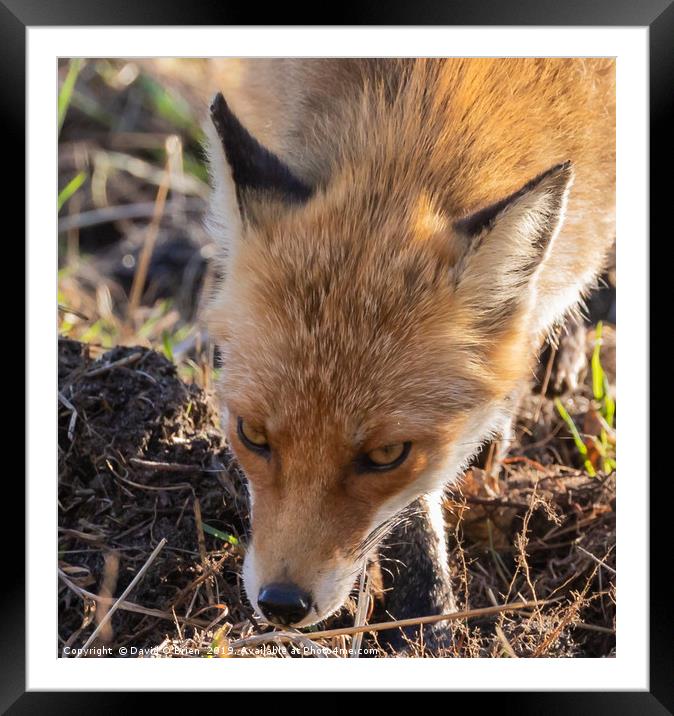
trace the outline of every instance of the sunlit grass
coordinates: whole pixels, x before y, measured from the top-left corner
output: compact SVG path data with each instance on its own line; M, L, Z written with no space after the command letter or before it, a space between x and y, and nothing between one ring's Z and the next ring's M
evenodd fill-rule
M64 81L60 89L58 97L58 131L60 132L73 96L73 93L78 76L84 64L84 60L77 58L69 61L68 70Z
M555 398L554 402L558 412L566 424L569 431L574 441L576 447L584 462L584 466L589 475L595 476L596 472L590 460L587 448L573 420L559 398Z
M601 353L603 324L599 321L595 333L595 343L591 362L593 395L598 411L598 417L602 426L599 438L595 443L603 461L604 471L609 472L616 468L614 442L608 438L613 432L615 420L615 402L610 393L608 380L601 363Z
M58 211L60 211L68 200L79 190L86 180L87 176L85 172L80 172L59 192L57 201Z
M592 381L593 403L590 414L594 422L599 424L599 434L582 436L574 421L558 397L554 400L555 406L559 414L564 421L573 439L587 472L592 476L596 475L595 464L601 462L601 467L606 474L616 469L615 450L615 415L616 405L611 393L608 379L601 362L601 354L603 325L600 321L595 328L595 340L591 363L591 375Z
M203 531L208 534L217 538L234 546L239 546L239 540L233 535L229 533L226 533L203 522Z
M141 74L137 81L139 85L144 91L146 100L155 114L163 118L169 123L186 131L192 139L200 142L202 138L202 132L198 122L196 121L193 109L185 99L175 92L168 89L146 74Z

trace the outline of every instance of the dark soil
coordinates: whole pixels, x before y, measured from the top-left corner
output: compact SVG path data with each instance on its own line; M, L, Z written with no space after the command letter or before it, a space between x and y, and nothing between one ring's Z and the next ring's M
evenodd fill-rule
M161 355L143 348L118 347L92 362L83 343L59 340L59 555L61 568L77 586L96 593L104 577L117 583L111 592L119 596L162 537L168 542L130 598L132 602L158 609L178 608L180 594L203 572L194 506L198 501L203 522L242 541L247 514L239 477L224 446L215 412L199 387L185 385L177 376L175 367ZM113 648L130 641L139 646L159 643L174 624L121 610L112 617ZM241 548L205 533L205 547L210 561L225 558L227 568L219 570L216 578L219 601L236 604L245 613L236 581ZM62 584L60 595L60 647L79 642L82 623L82 599ZM106 574L105 557L113 554L119 559L115 575ZM205 614L206 621L217 616L217 609ZM114 366L125 359L133 362Z

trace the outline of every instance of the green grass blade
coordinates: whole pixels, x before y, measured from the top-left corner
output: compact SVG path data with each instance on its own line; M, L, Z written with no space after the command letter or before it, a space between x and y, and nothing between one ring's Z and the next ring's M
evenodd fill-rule
M72 99L73 92L77 78L84 64L82 59L77 58L70 60L68 70L64 81L59 92L58 99L58 129L59 135L70 104Z
M604 403L603 410L605 419L610 428L614 428L615 414L615 402L611 396L609 390L608 378L604 374Z
M196 120L191 106L187 100L175 92L167 89L148 75L142 74L138 80L139 84L143 89L154 112L172 124L187 131L193 139L200 140L202 135L200 125Z
M591 363L592 379L593 393L595 400L600 401L604 398L604 372L602 367L600 358L602 331L602 323L601 321L596 325L595 338L595 343Z
M602 327L602 322L599 322L596 327L595 342L591 363L592 371L593 396L600 404L601 414L610 428L614 428L615 406L615 402L611 396L609 382L601 364L600 352L601 348Z
M590 476L596 476L596 472L588 458L588 454L587 449L573 420L561 402L559 398L555 398L554 402L558 412L564 421L572 436L577 449L584 461L585 468Z
M227 533L221 531L203 522L203 531L217 538L234 546L239 546L239 541L234 535Z
M67 201L75 194L84 183L87 176L85 172L80 172L59 192L57 204L59 212Z
M166 356L171 362L174 362L173 349L171 337L167 331L164 331L162 337L163 349Z

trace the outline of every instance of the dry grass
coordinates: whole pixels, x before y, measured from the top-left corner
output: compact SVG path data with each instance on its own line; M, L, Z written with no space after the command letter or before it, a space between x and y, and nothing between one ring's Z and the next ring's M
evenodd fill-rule
M76 74L61 133L59 189L64 190L60 222L59 329L63 339L59 349L59 651L84 645L98 627L95 643L140 656L343 656L360 643L374 655L387 656L367 627L377 595L373 588L356 589L348 606L315 632L280 634L257 622L242 592L239 575L248 521L246 491L224 440L208 393L214 377L214 353L197 322L200 297L210 290L206 263L213 250L199 220L207 190L199 149L199 117L186 97L198 63L122 63L101 60L84 62ZM421 642L408 645L406 656L504 657L609 656L615 655L615 476L610 461L616 435L594 390L592 364L594 333L588 334L588 375L575 391L561 399L587 450L583 458L552 398L534 390L523 405L516 435L501 470L486 472L474 467L446 499L451 565L462 615L453 617L457 636L452 648L435 654ZM614 334L607 327L600 356L610 391L614 383ZM553 359L541 365L541 383L549 384ZM75 73L66 61L61 68L62 80ZM526 603L528 607L502 610L502 604Z

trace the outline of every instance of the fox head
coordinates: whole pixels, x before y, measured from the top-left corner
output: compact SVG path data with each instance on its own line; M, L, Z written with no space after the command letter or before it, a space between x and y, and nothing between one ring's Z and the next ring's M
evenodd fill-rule
M221 351L223 368L218 393L231 445L248 479L252 510L252 536L244 566L244 587L253 606L271 622L304 626L323 619L343 605L366 558L397 515L419 497L454 480L482 443L498 431L508 414L510 396L530 367L536 334L545 329L537 297L537 278L559 231L573 170L568 163L553 167L498 203L464 216L448 216L439 191L386 176L386 169L364 171L356 165L339 168L324 186L311 186L246 131L219 94L212 104L209 154L214 187L210 223L218 242L224 278L208 312L209 331Z

